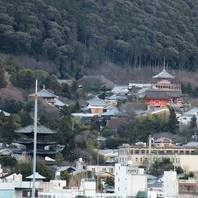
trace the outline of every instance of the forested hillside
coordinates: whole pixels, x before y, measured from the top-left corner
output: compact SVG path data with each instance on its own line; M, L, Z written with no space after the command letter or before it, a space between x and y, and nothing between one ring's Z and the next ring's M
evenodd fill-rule
M121 65L128 65L132 67L139 67L163 65L164 55L166 58L166 65L173 69L197 71L198 67L198 46L197 48L198 36L197 32L198 26L198 1L190 0L138 0L134 1L118 0L59 0L55 1L51 0L1 0L0 5L0 53L6 54L23 55L31 56L35 58L39 61L50 61L54 63L56 67L54 74L61 78L74 77L78 79L83 73L83 69L98 67L104 62L112 62Z

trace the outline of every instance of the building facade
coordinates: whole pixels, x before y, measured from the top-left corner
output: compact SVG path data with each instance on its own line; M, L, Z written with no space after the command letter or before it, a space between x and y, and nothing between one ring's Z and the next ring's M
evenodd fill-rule
M198 147L196 146L178 146L172 145L172 141L167 139L169 138L161 138L155 141L153 141L150 137L149 141L149 145L141 144L137 145L133 145L125 144L119 147L118 152L118 163L122 163L126 162L130 160L134 165L139 166L144 166L148 168L149 168L151 164L155 162L156 160L160 160L164 158L170 158L170 160L173 164L175 167L180 166L185 170L188 171L198 171L197 162L198 164L198 152L197 154ZM188 163L191 161L195 162L197 163Z
M131 161L126 162L128 163L119 163L115 164L115 193L116 197L136 197L140 192L146 194L147 192L147 177L144 173L144 169L141 169L132 165Z

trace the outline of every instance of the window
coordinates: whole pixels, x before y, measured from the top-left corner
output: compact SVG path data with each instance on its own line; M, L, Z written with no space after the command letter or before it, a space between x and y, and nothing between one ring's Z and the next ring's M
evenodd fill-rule
M139 150L135 150L135 154L139 154Z
M138 158L136 158L136 162L138 162Z
M141 150L141 154L145 154L145 150Z

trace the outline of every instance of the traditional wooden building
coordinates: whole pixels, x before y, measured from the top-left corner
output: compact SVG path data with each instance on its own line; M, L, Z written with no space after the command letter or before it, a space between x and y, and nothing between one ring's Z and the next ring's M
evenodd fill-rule
M104 101L99 98L97 97L99 96L95 96L94 98L88 101L87 100L87 105L84 109L84 111L87 111L89 113L96 114L100 114L104 112L105 110L106 112L107 105Z
M53 134L54 136L57 132L46 127L41 125L38 125L37 128L37 151L36 149L37 156L47 164L52 164L56 163L54 159L56 154L62 150L63 148L60 144L59 146L57 141L53 139ZM15 139L15 143L18 143L25 146L24 147L23 149L18 149L14 150L14 153L18 154L22 154L25 153L30 156L32 157L33 156L34 140L34 125L29 125L25 127L17 130L15 132L19 134L20 134L20 138L16 140Z
M48 91L44 88L37 93L38 97L43 99L46 103L52 106L61 107L66 106L64 105L69 106L66 104L60 100L59 101L59 96L56 95ZM29 97L34 97L35 95L35 93L31 94L29 94Z
M145 95L144 100L146 104L148 109L150 109L151 107L158 108L156 107L162 108L160 107L165 107L168 105L181 105L182 103L182 96L181 85L179 84L172 84L170 81L176 77L170 74L164 69L163 70L163 71L157 75L153 76L153 79L157 79L157 83L156 84L152 84L150 88L146 91Z

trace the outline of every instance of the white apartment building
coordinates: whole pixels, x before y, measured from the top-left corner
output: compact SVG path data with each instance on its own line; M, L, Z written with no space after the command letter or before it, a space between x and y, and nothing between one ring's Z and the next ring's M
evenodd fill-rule
M132 166L132 164L130 160L128 163L119 163L115 164L115 193L116 197L134 197L139 193L137 192L142 192L147 193L147 177L144 173L144 169L142 169Z
M178 184L177 175L176 171L164 171L164 198L174 198L178 197L179 192L178 189Z

